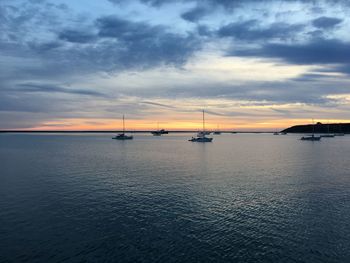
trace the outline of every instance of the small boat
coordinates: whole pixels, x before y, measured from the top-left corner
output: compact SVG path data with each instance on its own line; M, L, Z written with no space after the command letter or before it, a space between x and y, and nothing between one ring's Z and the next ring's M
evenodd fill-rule
M274 132L273 135L281 135L277 132Z
M168 134L169 132L163 129L160 130L161 134Z
M217 125L217 130L212 133L215 135L221 135L221 131L219 129L219 125Z
M150 133L154 136L160 136L163 134L159 131L153 131Z
M208 131L199 131L197 134L197 136L209 135L212 133Z
M133 136L129 136L123 133L122 133L120 134L119 134L114 137L112 137L112 139L121 140L132 140L133 138Z
M133 136L129 136L125 134L125 119L123 114L123 133L121 133L117 135L114 137L112 137L112 139L121 140L132 140L133 138Z
M194 142L212 142L213 138L211 138L203 136L204 137L193 137L190 139L189 140L189 141Z
M320 141L321 137L321 136L310 135L308 136L304 136L300 139L302 140L309 141Z
M312 120L312 135L304 136L299 140L308 141L320 141L321 137L322 136L315 136L314 133L314 120Z
M203 111L203 119L202 117L203 123L203 130L197 134L197 137L193 137L190 139L188 140L191 142L204 142L202 143L208 142L212 142L213 138L207 137L205 136L211 133L210 132L206 132L205 130L205 126L204 109Z
M164 134L168 134L168 131L167 131L163 129L160 129L159 131L159 123L157 123L157 129L156 131L152 131L151 134L154 136L160 136Z

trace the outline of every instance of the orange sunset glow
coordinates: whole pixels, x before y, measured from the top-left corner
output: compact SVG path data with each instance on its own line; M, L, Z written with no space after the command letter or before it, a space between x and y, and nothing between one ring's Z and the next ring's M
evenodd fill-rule
M281 130L293 125L299 125L311 123L311 120L307 119L275 120L271 120L252 123L242 120L238 120L234 121L229 119L221 119L207 118L205 126L207 130L236 131L272 131ZM122 130L122 121L111 119L98 119L94 120L78 119L68 119L70 120L57 121L44 123L43 125L25 130L41 131L42 130L55 131L59 130L66 131L82 131L86 130L95 131L115 131ZM156 130L159 122L159 129L166 129L172 131L196 131L202 129L202 123L198 120L188 120L184 121L176 120L172 121L160 120L134 120L130 119L127 120L125 129L129 131L149 131ZM333 120L315 119L314 122L320 122L325 124L330 123L350 123L350 120Z

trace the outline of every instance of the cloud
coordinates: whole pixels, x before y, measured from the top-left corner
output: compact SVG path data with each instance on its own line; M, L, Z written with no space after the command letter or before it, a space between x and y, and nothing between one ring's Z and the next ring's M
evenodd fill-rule
M91 42L96 39L96 36L88 32L86 32L79 30L71 30L67 29L69 30L64 30L59 33L58 36L59 39L62 40L74 43L87 43Z
M317 39L312 41L301 44L282 44L272 43L264 44L261 48L251 49L231 50L230 55L241 56L270 58L281 59L289 63L298 64L321 64L348 63L350 60L350 45L349 43L338 40Z
M227 82L213 81L191 82L166 89L149 88L142 88L130 90L124 90L120 92L126 96L136 96L151 99L155 98L162 99L172 99L176 97L180 102L183 98L197 101L212 99L218 101L222 100L247 101L252 101L261 102L266 105L278 103L302 103L314 105L327 105L330 100L324 97L330 94L340 94L347 93L349 83L344 79L326 78L318 79L308 80L304 80L308 77L301 74L300 79L296 78L289 79L282 81L256 81L252 80L234 84ZM312 78L310 73L309 78Z
M99 92L89 90L81 89L74 89L62 87L54 85L41 84L29 83L25 83L21 84L18 84L17 87L8 90L8 91L17 92L26 92L33 93L38 92L43 93L41 92L48 93L64 93L69 94L84 95L100 97L108 97L104 94Z
M96 24L99 31L98 35L101 37L114 38L125 41L140 41L145 39L149 39L160 34L164 32L164 28L160 26L151 26L146 23L142 22L134 22L114 16L106 16L100 18L96 20Z
M249 41L261 40L280 39L286 39L292 36L294 37L298 33L304 28L304 25L298 24L291 25L286 23L274 23L269 26L264 28L260 27L260 22L257 20L248 20L248 21L232 23L226 25L220 28L217 33L219 37L230 37L234 38L238 40Z
M176 3L178 0L107 0L110 2L116 4L128 3L133 2L140 2L151 6L158 7L162 6L163 5L172 3ZM181 1L183 0L180 0Z
M308 81L306 82L313 81L321 81L325 79L326 78L331 78L332 76L324 74L314 73L305 73L300 76L293 78L290 80L303 82Z
M196 51L200 49L201 43L197 37L193 34L189 34L185 35L168 32L166 27L160 26L152 26L143 22L135 22L123 19L116 16L108 16L99 18L96 22L99 37L118 41L113 43L120 49L112 55L116 55L116 63L120 63L129 67L152 67L160 64L167 65L180 65L186 62L189 57Z
M252 4L262 4L266 5L275 3L279 3L281 1L271 0L243 0L245 1L239 0L107 0L110 2L116 4L134 3L136 2L159 8L165 5L176 4L180 2L188 4L188 3L203 7L219 8L220 7L232 12L232 9ZM286 0L282 3L284 4L288 3L293 4L309 4L317 8L320 2L333 5L337 4L338 5L346 7L349 6L349 2L346 0L326 0L322 1L308 0Z
M13 80L30 78L29 81L36 80L53 80L58 82L60 78L68 79L75 76L100 72L119 72L132 69L137 69L141 70L149 68L167 65L181 67L195 52L201 48L201 42L195 34L190 32L182 33L173 33L167 26L151 25L146 22L135 22L115 16L100 16L96 19L91 20L89 25L81 24L78 16L67 18L67 10L61 10L53 12L37 3L39 12L32 5L26 4L21 11L17 8L13 10L6 6L6 12L0 6L0 12L5 12L4 23L0 23L0 55L4 54L6 61L21 61L21 63L16 63L6 76L0 72L0 82L2 77ZM79 25L64 23L57 23L57 15L64 16L63 21L79 21ZM45 10L50 19L42 18L43 22L38 26L39 17L44 16ZM15 36L10 40L10 34Z
M153 102L147 101L142 101L139 103L144 104L145 104L153 106L161 107L170 109L174 109L177 107L170 105L168 105L160 103Z
M335 72L339 72L350 75L350 63L348 64L346 64L338 66L334 69Z
M312 22L313 26L317 27L318 28L327 29L332 28L337 25L341 23L343 20L338 18L328 17L323 16L313 20Z
M219 112L218 112L210 110L205 110L205 114L206 113L210 115L219 116L224 116L227 115Z
M192 22L196 22L202 18L206 15L208 14L208 10L206 8L200 7L195 7L188 11L181 14L181 17L185 20Z
M43 52L47 52L62 47L62 43L57 41L51 41L42 43L29 42L27 47L31 48L32 50L40 53Z

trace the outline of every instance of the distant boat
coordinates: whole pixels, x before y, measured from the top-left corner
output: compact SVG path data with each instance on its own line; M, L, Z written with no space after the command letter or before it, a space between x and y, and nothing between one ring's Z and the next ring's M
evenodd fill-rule
M163 134L168 134L169 132L163 129L162 129L159 131Z
M212 133L208 131L199 131L197 134L197 136L209 135Z
M132 140L133 138L133 136L129 136L125 134L125 119L123 114L123 133L121 133L117 135L114 137L112 137L112 139L121 140Z
M300 139L302 140L307 141L320 141L321 137L319 136L315 136L314 133L314 122L312 119L312 125L313 131L312 135L304 136Z
M150 132L154 135L159 135L168 134L169 132L163 129L159 130Z
M160 136L164 134L168 134L168 131L167 131L163 129L160 129L159 131L159 123L157 123L157 129L156 131L152 131L151 134L154 136Z
M203 130L197 134L197 137L193 137L188 141L195 142L212 142L213 138L207 137L206 138L207 132L205 130L205 125L204 110L203 111ZM210 135L210 132L209 133Z
M190 139L189 140L189 141L194 142L212 142L213 138L211 138L203 136L204 137L193 137Z
M273 135L281 135L277 132L274 132Z
M154 136L160 136L163 134L159 131L153 131L150 133Z
M217 130L212 133L215 135L221 135L221 131L219 129L219 125L217 125Z
M320 141L321 137L319 136L312 135L308 136L305 136L301 138L301 140L310 141Z

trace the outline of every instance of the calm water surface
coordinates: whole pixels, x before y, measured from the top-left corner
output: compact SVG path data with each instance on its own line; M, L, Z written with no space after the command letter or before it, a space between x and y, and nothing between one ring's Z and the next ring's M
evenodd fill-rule
M324 139L320 142L300 142L297 135L275 136L264 134L225 134L215 137L213 143L204 144L187 142L190 134L169 135L158 137L137 134L133 141L116 141L111 139L111 134L85 135L49 134L1 134L0 142L0 262L350 262L350 136Z

